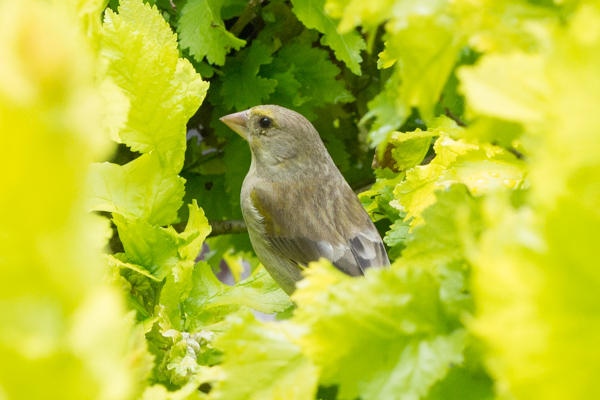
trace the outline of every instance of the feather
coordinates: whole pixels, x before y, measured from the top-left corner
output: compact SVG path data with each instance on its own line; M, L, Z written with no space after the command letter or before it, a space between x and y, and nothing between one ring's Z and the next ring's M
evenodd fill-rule
M340 197L328 192L327 185L320 187L321 192L318 196L298 189L294 183L275 184L270 182L267 188L260 184L255 184L250 196L253 206L262 218L261 237L273 250L291 262L304 266L322 257L328 259L340 270L352 276L363 275L365 268L390 265L380 236L360 203L348 186L351 195ZM286 206L293 198L297 206L294 210ZM311 210L299 218L296 209ZM341 217L342 221L337 220L336 215Z

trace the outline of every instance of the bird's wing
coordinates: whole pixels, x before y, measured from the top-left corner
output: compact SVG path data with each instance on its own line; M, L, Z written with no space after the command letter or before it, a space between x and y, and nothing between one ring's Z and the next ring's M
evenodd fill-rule
M347 241L342 243L331 242L323 240L317 241L302 237L277 237L267 234L265 238L274 249L293 262L306 266L311 261L315 261L322 257L330 260L335 267L348 274L354 276L363 275L365 269L374 266L380 267L389 265L389 261L382 242L380 238L373 240L371 232L361 232Z
M368 215L349 187L350 192L341 197L328 202L316 197L311 201L311 192L296 193L305 202L297 207L307 210L301 214L296 210L286 206L286 202L292 199L288 197L294 195L292 191L286 191L286 194L275 197L272 193L283 193L278 190L254 190L251 197L258 212L264 216L265 228L262 235L266 242L282 256L295 263L306 266L309 262L317 260L322 257L331 261L334 266L346 273L353 276L363 275L364 269L389 265L389 261L380 236Z

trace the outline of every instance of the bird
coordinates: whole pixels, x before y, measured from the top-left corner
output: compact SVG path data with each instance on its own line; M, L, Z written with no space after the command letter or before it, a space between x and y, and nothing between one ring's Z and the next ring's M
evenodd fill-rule
M351 276L361 276L368 267L389 267L390 263L380 235L361 203L334 163L314 126L301 114L277 105L258 105L247 110L220 117L222 121L248 142L251 153L251 164L242 186L240 198L243 217L246 223L251 243L259 260L278 285L290 296L295 290L296 283L303 278L302 271L311 262L324 258L328 260L338 269Z

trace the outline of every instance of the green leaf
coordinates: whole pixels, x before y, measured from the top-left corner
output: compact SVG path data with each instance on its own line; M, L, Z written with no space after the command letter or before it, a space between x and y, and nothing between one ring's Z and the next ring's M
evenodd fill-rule
M385 375L372 379L368 388L360 396L365 399L403 399L410 398L417 399L426 396L432 385L447 375L450 365L464 361L462 354L466 332L462 330L457 330L449 335L440 335L430 339L414 340L406 344L389 377Z
M454 366L450 370L446 378L434 385L427 398L430 400L462 400L466 399L493 400L497 398L494 392L493 386L493 382L490 377L484 374L472 374L463 366Z
M381 156L388 142L392 132L400 127L406 120L410 113L410 109L406 103L402 99L400 91L400 73L395 70L386 82L383 90L368 102L368 111L361 120L361 124L365 124L369 120L374 119L373 125L371 126L369 136L371 147L379 147L379 156Z
M336 165L348 180L348 175L356 159L355 154L349 154L356 148L351 144L355 143L359 133L350 113L346 112L342 103L337 105L330 105L317 110L317 119L310 121L319 133L329 154ZM371 175L371 171L367 171L368 175ZM351 174L352 177L361 178Z
M389 144L394 147L391 151L392 156L396 161L395 168L400 171L409 169L421 163L425 157L431 145L432 137L436 136L435 132L417 130L417 131L405 133L394 132L391 137Z
M401 251L406 247L405 243L409 235L410 225L401 218L399 218L390 226L390 230L388 231L383 239L384 243L390 247L388 254L389 258L393 261L400 257Z
M371 33L375 33L376 28L382 23L389 19L393 18L400 24L405 23L405 20L412 15L429 15L434 14L447 5L444 0L404 0L400 2L396 2L392 0L377 0L366 2L359 0L327 0L325 7L325 12L332 17L341 19L339 27L340 31L346 32L359 25L363 25L363 27Z
M598 348L593 343L600 334L598 322L600 275L595 256L600 217L597 205L600 201L600 160L597 108L600 104L596 79L591 79L600 66L599 47L600 9L589 4L584 6L566 23L549 30L552 50L537 53L532 56L518 53L481 61L480 68L465 73L467 93L478 94L476 98L501 99L495 104L502 117L522 123L525 127L522 140L530 143L531 155L528 161L531 187L525 201L514 204L509 196L501 191L489 196L483 206L486 230L468 254L474 267L474 295L477 300L478 317L473 327L490 349L486 363L498 381L516 397L536 400L557 396L580 398L597 398L600 394L594 372L598 367ZM501 74L497 83L482 77L483 67ZM530 59L526 69L517 75L515 68ZM482 113L492 115L491 105L482 107ZM515 110L515 117L508 117L509 110ZM591 28L597 33L587 35ZM521 335L514 331L517 326Z
M297 339L306 353L322 369L321 384L327 385L338 384L340 398L387 399L419 398L425 396L434 383L445 376L451 363L461 362L465 338L464 329L456 329L456 325L446 313L439 298L439 287L433 276L424 270L416 269L368 269L364 278L351 278L338 271L324 260L318 263L311 263L306 276L292 297L298 308L291 322L307 326L307 331Z
M402 257L398 259L398 265L405 268L424 268L434 273L440 283L440 298L444 303L446 308L458 316L473 312L473 302L469 293L470 271L470 266L467 260L468 249L479 236L483 228L483 223L480 198L474 197L463 184L454 184L445 190L436 192L436 202L423 211L422 215L424 223L415 227L402 244L406 247L402 250Z
M299 95L299 92L303 85L296 79L295 71L296 67L292 65L285 71L272 71L271 77L278 82L274 92L269 96L269 101L280 106L292 109L298 108L310 99Z
M178 256L177 252L178 244L176 238L167 231L159 227L153 226L142 219L132 220L128 220L117 213L113 221L117 227L120 239L123 244L127 260L131 263L142 266L158 280L162 280L170 271L174 267L178 260Z
M220 89L220 94L224 105L229 109L240 111L263 103L275 89L275 86L279 83L275 80L257 76L261 65L268 64L272 61L271 50L265 45L258 41L254 41L250 47L239 52L229 60L222 70L224 75L222 79L222 85Z
M128 260L124 253L119 253L114 255L108 254L106 256L108 264L114 276L110 277L120 283L126 283L121 280L125 278L118 274L120 269L128 269L137 273L158 283L160 280L149 272L148 269L143 266L134 264L128 261ZM128 286L132 285L128 282L123 286ZM130 289L129 287L126 289Z
M126 126L131 105L131 101L123 89L116 84L111 78L105 78L100 87L102 97L106 105L106 108L102 123L112 140L118 143L122 143L120 136L120 131L125 129Z
M238 50L246 44L246 41L235 37L234 35L227 31L221 18L221 11L224 4L224 0L189 0L184 6L181 11L181 15L179 19L178 32L180 36L180 44L182 48L189 49L190 55L194 57L196 61L201 62L205 56L210 64L223 65L225 62L225 55L232 49Z
M507 55L491 55L484 57L474 66L466 66L459 69L458 73L461 83L460 88L469 101L469 108L476 112L493 117L524 123L538 123L543 121L545 117L545 107L550 95L550 89L544 73L544 59L538 55L527 55L518 53Z
M181 276L177 276L183 274L191 276L191 271L205 239L210 232L211 228L203 212L194 201L189 207L190 211L187 225L183 233L177 233L171 226L167 229L152 225L142 219L127 219L119 214L115 214L113 221L117 227L120 239L123 245L127 262L142 267L152 275L153 279L160 280L166 277L168 273L173 272L177 281L186 280Z
M386 47L387 58L397 58L395 68L399 69L402 83L400 90L401 96L407 107L416 107L419 111L421 117L428 121L433 118L434 107L438 103L442 91L458 57L458 52L462 44L462 39L454 33L452 24L446 24L439 18L415 16L408 18L408 25L400 29L388 28Z
M105 17L101 53L108 62L108 74L123 90L129 99L131 104L126 124L119 133L121 140L133 150L145 153L155 150L177 173L183 164L183 153L185 149L185 125L201 104L208 88L208 83L203 82L190 63L186 60L178 58L177 38L172 32L169 26L157 11L141 1L124 0L120 3L118 15L108 8Z
M289 299L270 276L262 267L255 270L251 276L232 287L226 290L216 298L212 299L208 304L213 305L238 304L249 307L264 313L273 313L283 311L292 305Z
M181 234L177 235L181 238L185 239L184 246L179 248L179 254L182 259L191 261L195 260L199 253L205 240L212 230L202 208L198 207L196 200L194 199L191 204L188 204L189 213L188 214L188 221L184 230Z
M289 298L272 279L264 269L258 269L249 277L234 286L225 285L218 280L206 262L199 262L194 269L192 277L192 289L184 304L184 310L189 315L188 322L194 327L200 327L223 319L229 313L238 310L241 306L249 307L261 312L270 313L282 311L292 305Z
M228 193L226 192L224 175L207 175L185 174L186 184L186 193L184 198L184 202L188 203L196 199L200 203L209 220L220 220L226 217L232 217L231 207ZM184 218L184 207L180 211L181 218Z
M301 113L310 120L315 117L314 109L331 103L336 104L346 103L355 100L352 95L336 77L340 74L340 69L330 61L327 51L302 43L292 43L282 48L276 55L272 63L262 68L260 73L266 76L273 76L293 72L293 78L298 82L300 86L296 93L287 102L290 107ZM285 98L285 93L290 93L289 88L282 88L277 87L276 93Z
M118 213L127 218L136 219L144 219L152 225L166 225L177 220L177 210L181 207L184 193L184 183L183 179L174 174L169 168L165 169L156 153L145 154L123 166L109 163L93 164L90 172L89 181L91 194L89 200L92 210Z
M524 152L526 149L522 146L522 142L518 140L523 133L523 127L521 124L500 119L487 117L480 117L475 120L468 128L466 132L466 138L471 140L476 139L485 142L494 143L506 148L515 147Z
M268 324L257 322L250 313L232 315L229 319L232 327L216 341L216 346L224 350L226 355L224 363L218 367L221 378L214 389L214 398L224 400L276 400L280 399L293 400L312 400L316 394L319 370L303 353L301 347L294 342L282 323L272 323Z
M470 194L466 186L459 184L454 184L447 189L436 192L436 201L421 213L425 223L415 228L407 243L407 247L402 254L402 262L424 265L436 265L457 260L465 259L465 244L469 244L469 238L475 238L482 231L483 225L479 209L479 202L477 198Z
M406 212L406 218L412 218L411 226L416 226L422 222L421 212L436 201L434 192L455 183L464 183L474 195L481 195L500 186L509 189L519 189L525 178L525 164L513 154L499 147L487 144L479 145L467 142L463 139L455 140L449 136L464 135L464 129L451 125L447 128L449 119L445 117L437 120L438 127L429 129L432 133L440 135L434 145L436 156L429 164L417 166L406 172L406 180L397 185L393 192L396 198L391 204L400 210Z
M382 22L391 17L390 11L394 3L392 0L378 0L367 3L357 0L328 0L325 5L325 12L332 17L342 19L339 26L340 32L347 32L359 25L363 25L368 30L372 31Z
M206 365L204 361L212 361L212 357L214 352L213 344L215 333L207 329L197 333L180 332L174 329L161 329L162 337L169 338L171 342L161 362L161 370L169 380L169 382L179 386L183 386L189 382L193 382L198 374L201 370L201 365Z
M393 192L396 185L403 181L405 177L405 173L396 173L387 168L374 170L377 178L375 184L368 190L359 194L358 196L361 202L373 220L377 221L387 217L391 222L396 220L401 217L398 209L390 205L390 201L395 200Z
M346 33L340 33L337 28L338 22L327 15L324 11L325 0L306 1L296 0L292 0L293 11L301 22L308 28L315 29L323 34L321 44L328 46L333 49L337 59L344 62L353 73L357 75L361 75L360 64L362 60L360 52L366 48L366 44L362 36L355 31L350 31Z

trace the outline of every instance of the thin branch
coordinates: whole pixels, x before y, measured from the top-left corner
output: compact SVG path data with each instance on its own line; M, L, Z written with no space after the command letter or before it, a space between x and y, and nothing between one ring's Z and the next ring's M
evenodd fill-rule
M445 108L445 115L455 121L458 125L462 127L466 127L466 124L457 116L453 114L449 108Z
M227 234L233 234L246 233L247 229L245 222L242 220L222 220L218 221L210 221L209 223L212 228L211 234L210 232L209 237L222 235Z
M237 20L231 28L229 32L237 37L242 31L248 23L250 23L255 16L255 12L258 7L260 3L260 0L250 0L247 6L240 15Z
M525 155L520 152L513 147L509 147L511 148L506 149L510 152L514 154L517 158L521 160L525 159Z

